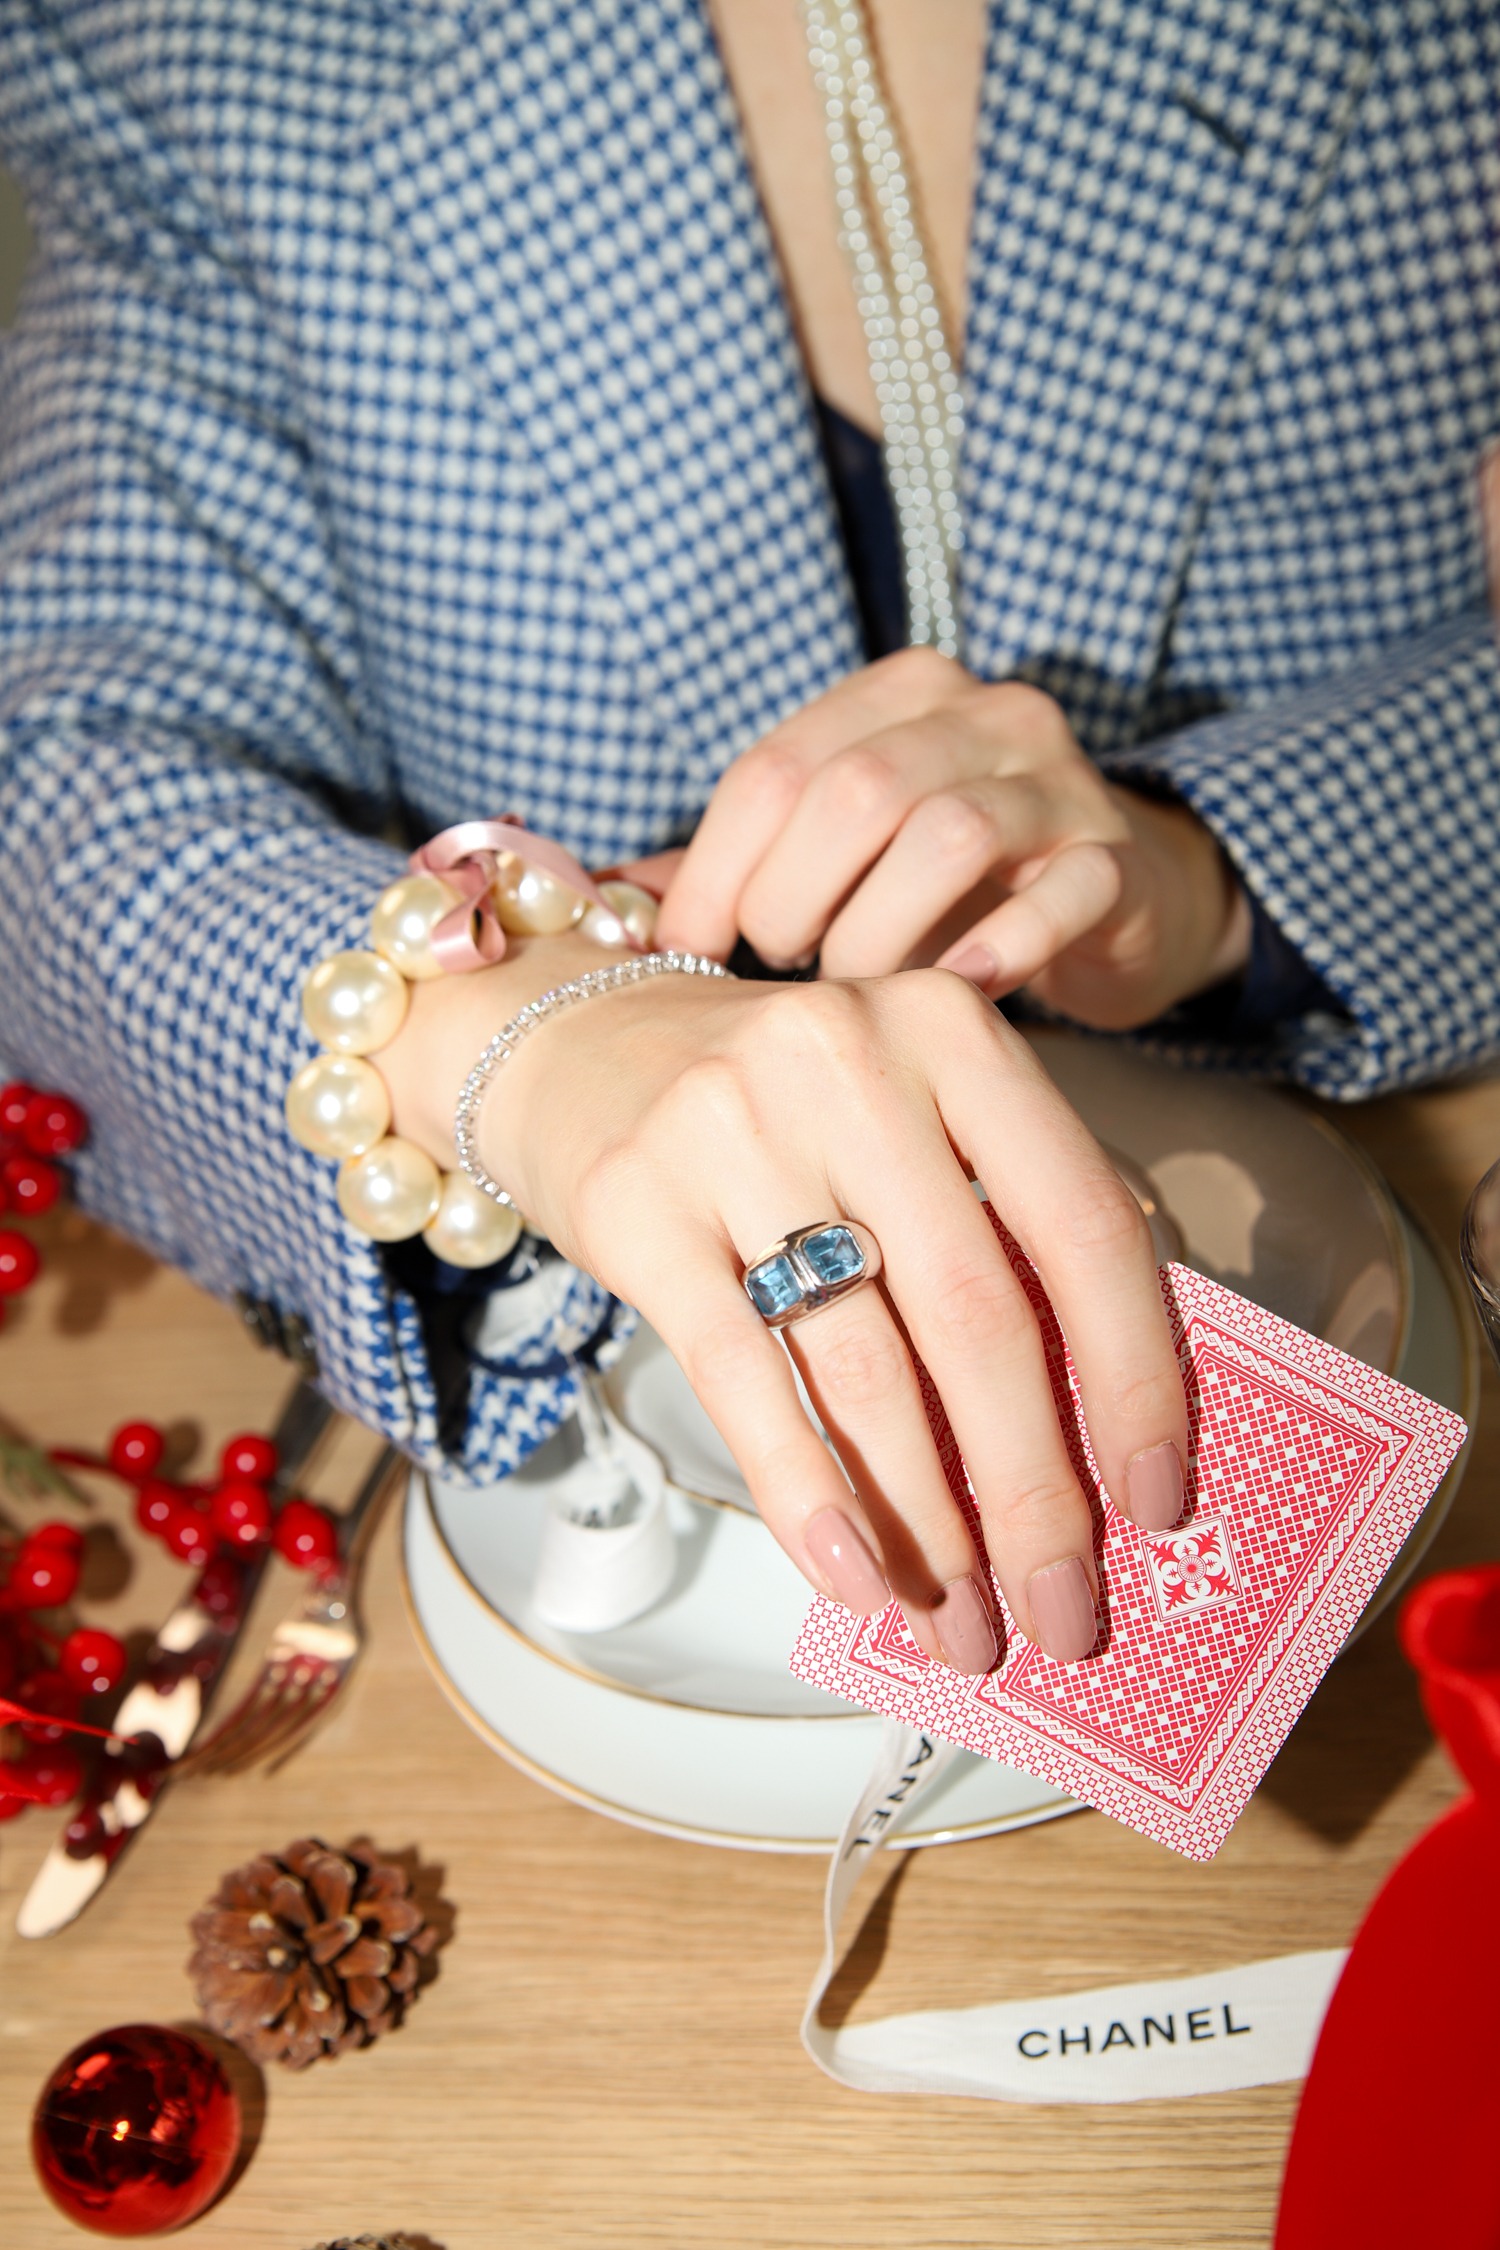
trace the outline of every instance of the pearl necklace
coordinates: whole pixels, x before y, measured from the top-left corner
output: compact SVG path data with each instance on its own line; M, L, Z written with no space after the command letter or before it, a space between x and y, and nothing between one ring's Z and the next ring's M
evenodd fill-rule
M959 380L914 214L907 167L880 83L862 0L802 0L811 65L824 100L841 240L850 263L884 430L885 458L903 548L910 643L959 654L957 570L962 537L957 465L964 416ZM883 249L870 222L870 206L879 218Z

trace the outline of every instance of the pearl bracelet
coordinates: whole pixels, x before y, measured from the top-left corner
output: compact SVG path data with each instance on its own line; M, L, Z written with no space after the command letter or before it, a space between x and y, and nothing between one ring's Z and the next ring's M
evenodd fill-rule
M635 951L620 969L637 969L671 957L645 954L653 937L658 902L638 886L622 881L595 882L567 853L510 821L460 824L412 855L409 872L382 892L372 916L369 950L342 951L317 964L301 994L304 1021L324 1050L297 1070L284 1097L288 1129L303 1148L340 1161L336 1195L346 1220L375 1241L399 1241L421 1233L435 1254L450 1264L477 1269L505 1257L521 1234L523 1218L509 1198L460 1171L441 1171L423 1149L390 1133L391 1107L385 1080L367 1057L388 1045L406 1020L410 984L480 967L504 956L506 935L555 935L574 928L603 945L629 944Z
M454 1138L465 1180L500 1208L515 1212L514 1198L485 1170L477 1152L477 1120L482 1101L496 1072L531 1030L550 1016L580 1002L662 974L675 974L728 978L732 972L716 960L686 952L670 950L630 958L596 970L549 990L527 1005L491 1037L464 1082L455 1109Z

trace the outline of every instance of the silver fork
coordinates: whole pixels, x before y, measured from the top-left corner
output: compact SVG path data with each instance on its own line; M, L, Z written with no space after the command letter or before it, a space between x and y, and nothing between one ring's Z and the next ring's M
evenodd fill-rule
M356 1663L366 1635L357 1605L359 1583L371 1539L404 1460L394 1447L385 1446L338 1525L338 1562L275 1628L259 1672L240 1702L210 1735L183 1758L178 1771L186 1775L243 1773L256 1765L273 1772L290 1757L325 1716Z

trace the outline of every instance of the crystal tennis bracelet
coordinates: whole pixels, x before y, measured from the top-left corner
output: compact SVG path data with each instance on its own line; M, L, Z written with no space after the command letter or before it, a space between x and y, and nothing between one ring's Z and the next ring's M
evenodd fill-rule
M454 1139L463 1173L476 1187L499 1204L516 1210L513 1197L485 1170L477 1151L477 1122L483 1099L498 1069L538 1024L578 1003L628 985L666 974L727 978L731 974L720 962L692 953L670 950L637 955L590 972L550 990L523 1008L491 1037L462 1085L456 1105Z

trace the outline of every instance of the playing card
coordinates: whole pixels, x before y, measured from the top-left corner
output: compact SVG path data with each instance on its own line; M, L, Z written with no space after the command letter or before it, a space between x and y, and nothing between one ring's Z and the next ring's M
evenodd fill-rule
M799 1678L1046 1780L1191 1858L1212 1858L1433 1494L1467 1433L1460 1417L1180 1264L1159 1276L1190 1404L1189 1503L1180 1526L1148 1535L1117 1510L1097 1476L1067 1345L1035 1271L990 1214L1041 1323L1061 1423L1082 1488L1092 1503L1101 1594L1099 1641L1089 1658L1060 1666L1021 1636L995 1587L1005 1644L996 1670L975 1679L929 1659L910 1636L898 1606L866 1620L821 1597L812 1604L790 1663ZM946 1416L925 1370L918 1370L941 1461L984 1554L971 1488Z

